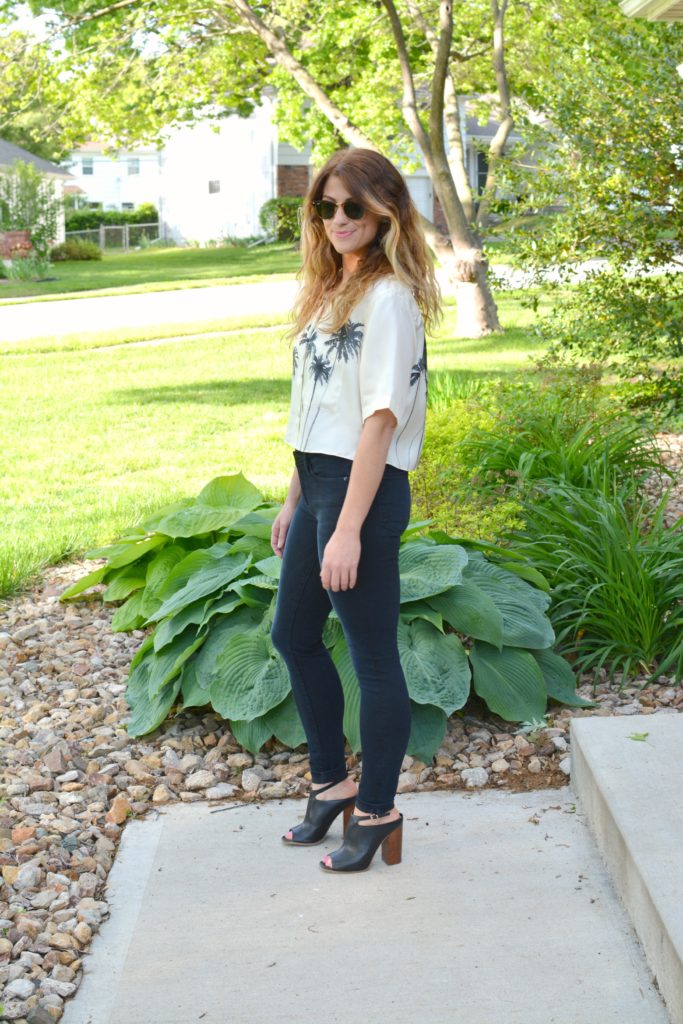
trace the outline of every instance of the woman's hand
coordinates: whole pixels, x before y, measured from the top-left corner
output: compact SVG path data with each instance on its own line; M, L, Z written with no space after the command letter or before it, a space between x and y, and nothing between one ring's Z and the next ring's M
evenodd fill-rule
M296 506L291 506L285 503L273 523L271 534L271 545L275 553L282 559L286 539Z
M330 538L324 550L320 576L323 588L334 591L353 589L357 580L357 572L361 551L360 533L355 530L346 530L337 528Z

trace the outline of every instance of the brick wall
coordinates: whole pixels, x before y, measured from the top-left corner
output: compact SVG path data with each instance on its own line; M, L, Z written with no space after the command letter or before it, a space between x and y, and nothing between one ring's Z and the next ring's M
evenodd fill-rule
M286 196L297 197L302 197L306 194L309 184L309 167L300 165L278 165L277 182L277 193L278 197Z
M29 243L29 232L25 230L14 230L16 231L0 232L0 259L11 259L14 247L21 243Z

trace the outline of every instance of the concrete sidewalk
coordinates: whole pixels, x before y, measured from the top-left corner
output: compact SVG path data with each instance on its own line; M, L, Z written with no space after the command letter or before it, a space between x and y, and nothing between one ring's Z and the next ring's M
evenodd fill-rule
M292 306L298 284L291 280L183 289L168 291L11 304L0 306L0 341L8 342L43 336L55 338L70 334L154 325L160 327L169 324L208 321L223 318L284 313Z
M85 959L84 978L74 999L66 1004L63 1024L344 1024L356 1019L373 1024L618 1024L669 1024L669 1017L651 980L640 946L570 788L526 793L488 791L405 793L396 802L404 817L403 862L388 868L377 853L368 871L343 875L326 874L317 862L341 842L341 816L321 845L308 848L286 848L279 836L304 816L305 801L272 801L220 810L206 803L172 805L149 819L128 823L106 888L111 910Z

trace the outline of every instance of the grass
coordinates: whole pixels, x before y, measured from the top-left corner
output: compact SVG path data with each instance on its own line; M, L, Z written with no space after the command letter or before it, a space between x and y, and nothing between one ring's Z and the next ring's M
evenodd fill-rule
M299 253L289 243L275 243L250 249L240 247L195 249L187 248L173 248L162 250L143 250L125 253L105 253L102 261L66 261L54 265L51 274L57 280L40 282L14 282L0 279L0 304L21 299L32 301L76 297L87 291L89 296L170 290L176 288L202 287L233 282L244 283L272 276L290 277L297 271L300 261Z
M253 330L151 346L124 345L103 350L94 336L86 347L57 345L49 350L0 352L0 403L4 412L3 435L4 471L0 480L0 596L22 589L44 567L114 539L126 526L139 521L163 504L197 493L213 476L241 471L270 498L283 499L291 473L291 450L283 441L289 404L291 352L281 330ZM529 371L529 358L543 347L529 330L534 314L520 306L519 297L507 292L499 297L499 311L507 330L505 335L470 341L453 338L455 309L447 306L445 322L429 346L430 373L454 372L468 380Z

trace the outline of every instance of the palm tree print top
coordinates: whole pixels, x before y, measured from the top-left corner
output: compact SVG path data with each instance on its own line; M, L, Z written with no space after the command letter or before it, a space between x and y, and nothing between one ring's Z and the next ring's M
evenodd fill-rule
M427 358L423 320L411 291L391 275L375 283L352 311L348 321L336 332L325 331L324 323L310 323L294 343L291 406L285 440L298 450L339 455L353 459L365 419L380 409L390 408L397 421L386 462L403 469L413 469L417 464L423 447L427 393Z

